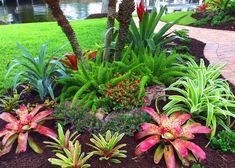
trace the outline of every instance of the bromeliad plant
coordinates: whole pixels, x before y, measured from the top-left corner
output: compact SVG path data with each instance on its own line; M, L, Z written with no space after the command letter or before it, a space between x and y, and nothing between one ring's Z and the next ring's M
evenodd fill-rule
M90 153L92 153L95 155L96 155L100 156L99 160L109 160L114 163L121 163L121 161L114 158L124 158L128 157L124 154L128 151L124 150L119 150L125 146L127 145L125 144L121 144L117 146L116 146L119 141L123 138L124 134L125 133L119 134L117 131L112 137L111 133L112 132L108 130L106 133L105 139L100 133L99 136L99 137L93 134L91 135L94 137L89 140L94 144L87 144L96 150Z
M21 94L18 94L16 89L15 91L14 89L13 94L12 96L2 96L4 97L0 98L0 103L1 101L0 107L3 109L0 111L15 111L21 101L20 98Z
M40 109L44 107L44 105L39 105L36 107L29 113L27 108L25 105L21 105L19 109L16 112L18 116L19 117L14 117L12 114L4 112L0 114L0 118L8 123L0 132L0 137L3 137L1 144L3 147L2 151L0 151L0 156L1 156L9 152L17 138L18 138L18 145L16 151L16 153L25 152L27 149L27 142L31 148L37 153L42 153L43 151L42 150L34 141L29 135L29 133L34 132L32 131L37 132L43 135L51 137L57 137L57 134L52 130L40 124L43 120L44 121L51 118L48 116L53 113L53 110L47 110L39 112Z
M195 135L193 134L202 133L210 133L211 131L208 127L203 126L199 123L193 122L188 121L185 125L185 122L191 118L191 114L183 114L180 112L176 112L170 115L169 117L164 114L160 116L151 108L145 107L142 109L146 112L156 121L157 125L150 123L144 123L140 126L142 130L136 134L136 139L138 140L148 136L149 137L144 140L136 147L135 154L138 156L145 152L157 144L159 144L155 152L154 157L154 161L157 165L164 155L166 166L170 168L176 167L176 158L174 154L176 152L178 157L184 166L189 166L191 161L196 161L198 157L200 159L205 159L206 155L204 151L198 146L194 143L189 140L194 139Z
M171 85L166 90L174 91L179 93L179 95L173 95L169 96L170 102L163 107L167 116L176 111L182 111L190 113L193 117L202 119L206 122L206 126L210 127L212 129L211 138L215 135L217 125L219 124L225 128L232 127L234 123L231 123L231 117L235 119L234 107L235 109L235 98L233 94L230 89L229 84L223 79L219 78L220 72L224 67L223 65L219 65L215 66L210 65L206 67L203 60L201 60L199 67L195 61L191 60L188 64L188 77L183 77L178 80Z
M58 124L58 138L54 137L50 137L56 142L45 141L42 143L46 144L47 147L54 148L53 151L53 152L57 153L61 153L62 152L63 154L64 149L69 149L69 144L71 140L72 144L74 144L74 143L77 139L79 135L77 135L77 132L74 132L72 135L68 129L65 134L63 131L62 125Z
M63 77L66 76L63 65L58 61L60 60L54 60L51 58L47 61L45 61L45 60L47 45L42 45L40 53L38 57L34 58L33 57L24 47L17 43L18 47L22 50L23 56L18 59L12 61L13 63L8 69L6 76L6 78L9 74L15 67L20 66L24 68L24 70L22 70L14 74L13 88L23 83L26 83L32 85L32 89L38 92L41 99L42 100L49 95L52 99L56 98L54 97L54 93L53 91L56 85L55 84L54 80L59 77Z
M90 167L90 164L86 164L87 160L93 155L93 153L89 153L86 157L84 152L81 152L81 146L79 143L79 141L77 141L73 144L74 143L70 141L69 143L69 147L67 150L65 147L63 155L60 151L60 153L56 153L56 156L59 158L49 158L48 161L52 163L51 164L59 166L62 168L86 168Z

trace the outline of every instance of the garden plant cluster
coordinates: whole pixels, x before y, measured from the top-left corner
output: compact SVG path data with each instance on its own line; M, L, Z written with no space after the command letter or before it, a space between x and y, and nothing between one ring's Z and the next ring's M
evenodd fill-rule
M167 168L177 168L178 164L188 166L206 159L206 153L193 141L197 134L207 134L208 144L219 150L235 152L233 127L235 115L235 98L227 81L219 76L225 65L211 65L207 66L203 60L197 60L187 52L187 47L171 45L177 40L186 43L191 43L186 30L169 31L182 17L172 22L167 23L159 30L155 31L158 24L167 7L162 7L158 13L154 8L151 12L147 11L142 1L136 5L138 20L132 16L135 6L134 0L123 0L120 5L118 13L113 15L113 10L109 10L107 30L105 37L105 43L93 51L82 52L74 32L59 7L59 1L46 0L54 16L71 43L74 53L67 53L60 57L56 58L52 55L50 59L46 59L47 44L42 46L38 56L32 55L21 44L17 44L22 52L22 56L14 60L9 64L6 79L10 74L14 74L11 90L1 97L1 108L0 119L7 122L0 132L0 156L7 155L17 143L16 153L26 152L28 146L37 153L43 153L42 148L36 143L35 138L31 133L35 132L47 136L49 141L42 142L55 153L54 157L48 159L51 164L65 168L83 168L94 166L89 164L89 159L98 156L100 160L109 161L111 165L121 163L128 155L126 148L129 144L120 143L125 136L134 136L138 144L135 149L135 156L138 158L152 148L156 148L153 157L153 162L157 164L164 159ZM196 10L205 12L213 25L229 20L230 11L235 8L233 0L221 0L219 4L211 1L198 7ZM166 93L151 99L146 88L158 85L165 87L154 92ZM85 133L91 134L90 141L82 145L77 138ZM81 147L89 145L93 150L86 154ZM108 5L116 10L116 1L110 0ZM22 71L15 72L14 67L23 67ZM37 98L37 103L30 103L33 96ZM160 100L164 101L163 107L158 107ZM118 29L114 29L115 21L119 23ZM186 49L184 53L178 51L179 47ZM218 127L223 130L218 134ZM222 19L217 22L220 15ZM73 132L68 128L73 128Z

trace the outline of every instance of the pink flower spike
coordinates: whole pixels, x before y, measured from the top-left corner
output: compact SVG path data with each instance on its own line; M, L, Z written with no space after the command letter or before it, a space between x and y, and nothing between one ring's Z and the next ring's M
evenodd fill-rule
M20 122L23 124L27 124L28 122L28 111L27 106L23 105L21 105L19 109L17 110L18 116L19 114Z

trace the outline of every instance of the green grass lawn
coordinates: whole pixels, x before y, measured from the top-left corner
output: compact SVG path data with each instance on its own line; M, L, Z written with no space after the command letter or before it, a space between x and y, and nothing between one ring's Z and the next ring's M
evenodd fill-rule
M193 23L197 20L193 18L192 19L191 14L195 13L192 11L188 11L186 12L179 12L171 13L164 15L161 19L161 21L167 22L171 22L174 21L183 16L186 15L186 17L185 17L178 22L178 24L183 25L188 25Z
M66 37L59 27L56 22L48 22L44 23L36 23L24 24L4 25L0 26L0 57L1 61L0 72L0 91L4 90L4 86L8 87L12 80L12 76L6 80L3 79L7 70L6 65L12 60L21 55L21 51L16 47L16 42L18 42L26 48L27 48L29 52L35 56L39 53L40 48L42 44L48 43L48 48L47 57L52 56L52 53L62 46L67 45L55 56L60 56L66 52L72 52L70 45ZM97 43L103 42L104 34L106 30L106 19L91 19L93 20L73 21L72 20L71 24L75 31L81 47L84 51L88 49L95 49Z

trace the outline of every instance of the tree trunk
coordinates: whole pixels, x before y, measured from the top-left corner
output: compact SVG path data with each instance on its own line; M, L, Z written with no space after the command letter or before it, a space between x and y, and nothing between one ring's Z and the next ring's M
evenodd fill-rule
M113 34L113 30L115 22L116 12L116 5L117 1L115 0L111 0L109 1L108 10L108 14L107 31L105 45L104 51L103 55L104 61L109 61L110 57L110 48L112 40Z
M130 23L131 21L133 11L134 13L135 8L135 4L134 0L122 0L121 4L119 6L118 16L117 19L119 22L119 31L118 38L116 46L114 58L115 60L119 60L123 49L124 49L126 40L129 30Z
M74 31L73 30L69 22L65 16L64 16L63 12L60 7L59 4L59 0L45 0L45 1L48 5L48 6L51 10L54 17L57 21L58 24L67 37L71 45L75 55L76 55L79 60L83 59L82 58L82 51L79 44Z
M108 5L110 0L102 0L102 6L101 13L108 13Z

